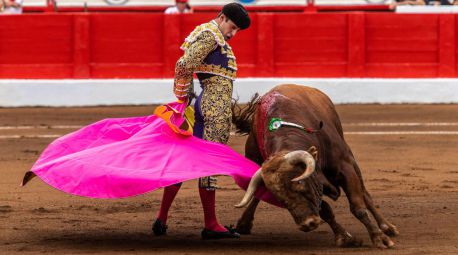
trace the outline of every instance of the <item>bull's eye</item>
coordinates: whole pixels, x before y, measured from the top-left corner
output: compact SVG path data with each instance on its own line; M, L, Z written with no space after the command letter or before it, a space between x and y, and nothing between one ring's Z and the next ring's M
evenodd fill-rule
M302 184L301 185L305 183L304 180L300 180L299 182L298 180L298 184Z

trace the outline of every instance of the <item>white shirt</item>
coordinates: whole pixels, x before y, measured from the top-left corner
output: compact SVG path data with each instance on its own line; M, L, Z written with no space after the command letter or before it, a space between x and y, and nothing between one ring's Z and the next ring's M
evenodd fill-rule
M164 13L167 14L178 14L180 13L177 7L176 6L172 6L172 7L167 8ZM190 11L190 10L186 8L183 13L189 13Z
M22 8L23 0L15 0L13 1L21 6L17 8L11 7L5 7L2 13L0 14L21 14L22 12ZM10 0L5 0L5 2L8 1Z

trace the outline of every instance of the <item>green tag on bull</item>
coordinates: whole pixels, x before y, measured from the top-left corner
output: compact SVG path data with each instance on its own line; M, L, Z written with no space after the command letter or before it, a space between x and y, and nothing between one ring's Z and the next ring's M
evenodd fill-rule
M273 118L270 120L269 127L269 131L275 131L279 129L282 125L282 120L279 118Z
M323 126L323 122L321 120L319 124L320 128L317 130L310 128L306 128L302 126L295 123L283 121L282 119L278 118L272 118L269 123L269 131L274 132L272 131L276 131L282 127L291 127L299 129L306 132L310 134L313 133L319 132Z

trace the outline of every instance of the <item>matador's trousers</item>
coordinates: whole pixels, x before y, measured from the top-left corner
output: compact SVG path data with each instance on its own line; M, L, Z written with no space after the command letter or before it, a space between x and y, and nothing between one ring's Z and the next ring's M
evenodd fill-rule
M195 123L193 133L194 136L204 139L204 140L227 144L230 135L231 119L232 115L231 108L231 104L233 87L232 83L229 79L218 76L213 76L201 82L203 90L196 101L194 108L195 110ZM203 177L199 179L199 187L209 190L213 190L217 188L217 181L216 177L210 176L208 177Z

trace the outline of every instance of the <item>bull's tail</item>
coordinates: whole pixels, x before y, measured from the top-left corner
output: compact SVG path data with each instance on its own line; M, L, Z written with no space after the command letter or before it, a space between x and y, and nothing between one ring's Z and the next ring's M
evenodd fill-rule
M250 134L251 128L254 112L255 114L257 104L260 98L257 92L251 99L249 103L243 108L238 104L238 99L233 99L232 106L231 105L232 111L232 122L236 128L236 133L241 134Z

